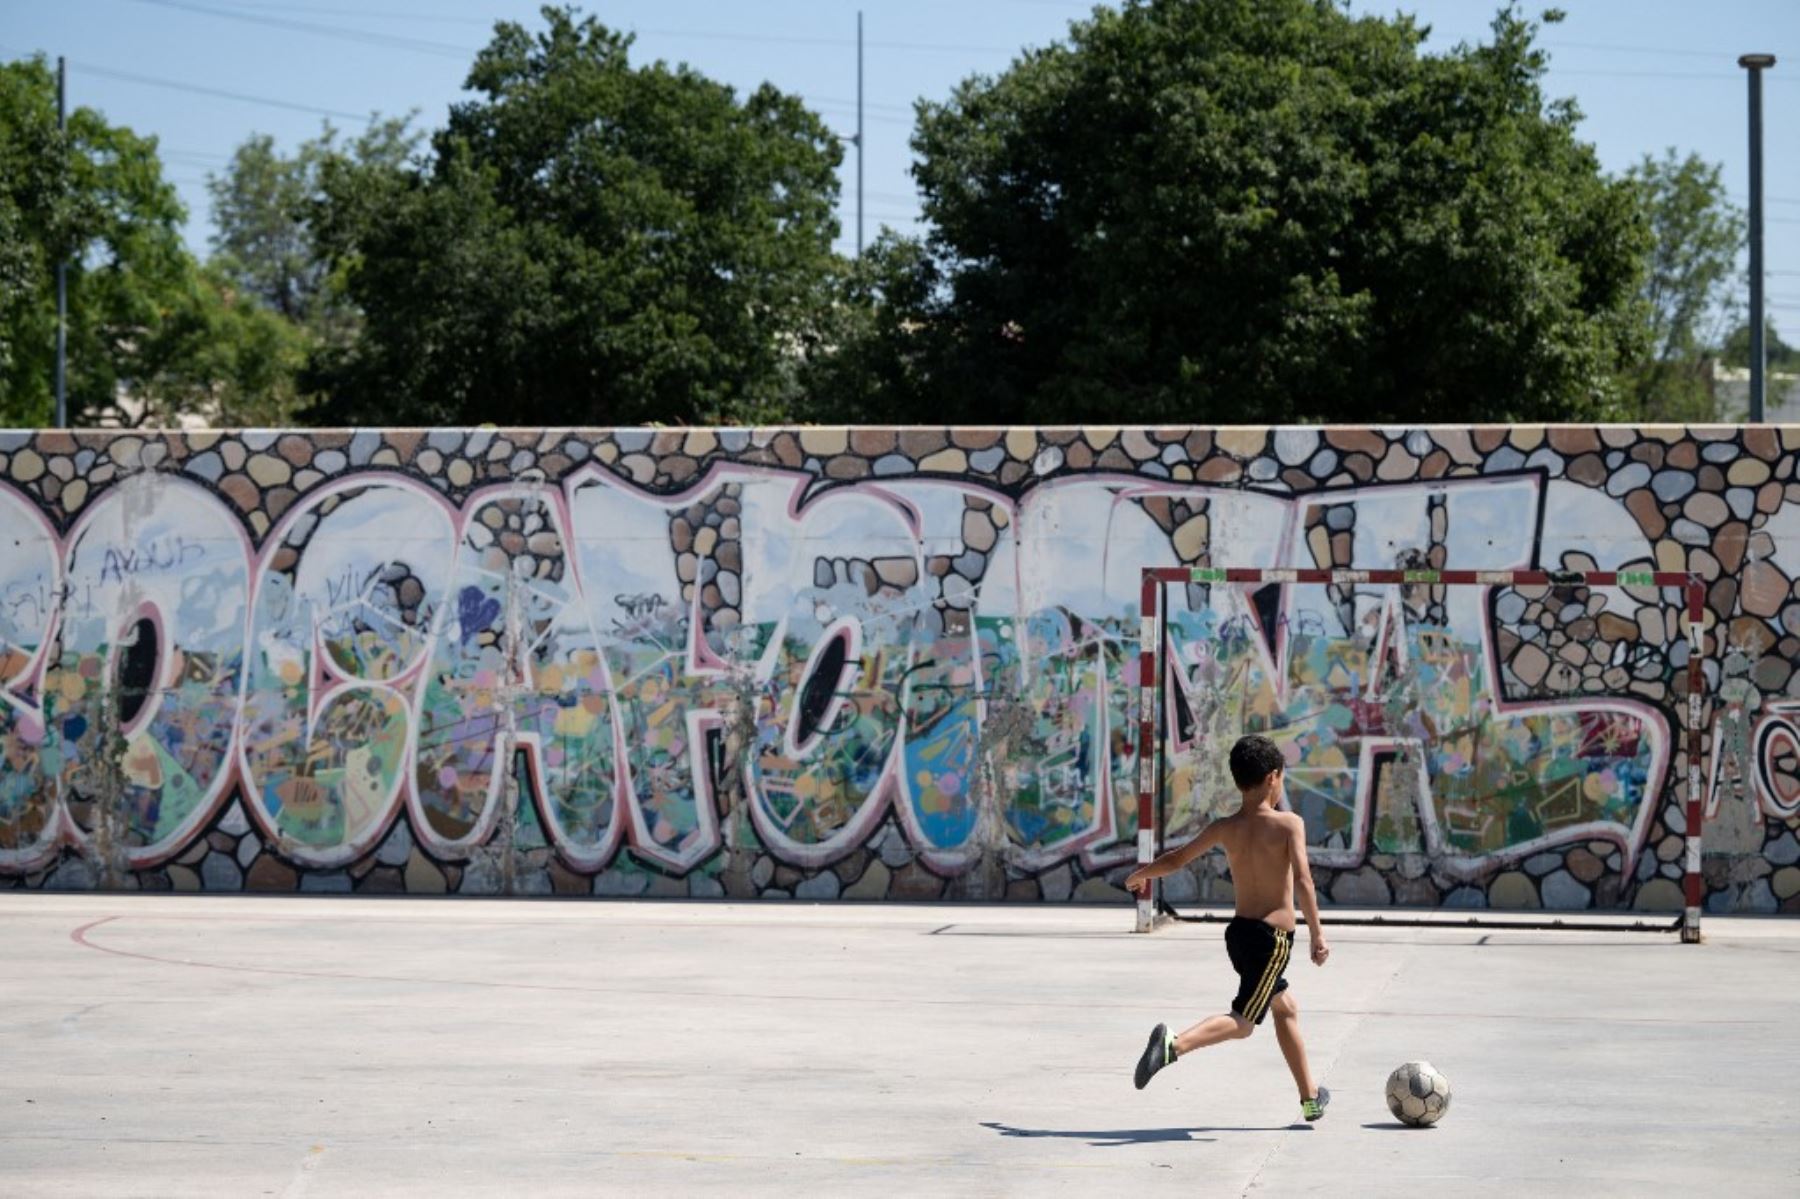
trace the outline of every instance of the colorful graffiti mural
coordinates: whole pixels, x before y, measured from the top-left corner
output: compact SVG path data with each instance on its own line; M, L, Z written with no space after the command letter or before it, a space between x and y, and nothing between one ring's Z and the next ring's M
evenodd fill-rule
M1713 581L1706 668L1720 700L1708 810L1736 831L1707 840L1712 907L1775 911L1800 893L1800 723L1795 716L1800 528L1789 530L1790 433L1765 430L804 430L0 434L0 879L17 886L1110 900L1135 847L1137 589L1148 565L1695 569ZM1188 586L1173 606L1162 835L1184 837L1231 800L1218 747L1245 729L1269 730L1289 751L1292 805L1306 818L1324 891L1339 902L1558 907L1679 907L1680 738L1687 644L1677 609L1652 589ZM1224 898L1230 882L1209 862L1174 891Z

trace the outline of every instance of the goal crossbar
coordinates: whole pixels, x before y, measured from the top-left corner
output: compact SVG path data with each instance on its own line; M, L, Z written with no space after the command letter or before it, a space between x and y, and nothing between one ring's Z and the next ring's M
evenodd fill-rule
M1289 584L1556 587L1637 587L1678 590L1684 596L1689 650L1687 662L1687 701L1684 711L1688 761L1684 827L1683 911L1679 923L1682 942L1699 942L1703 889L1701 872L1703 668L1706 587L1703 577L1694 572L1632 571L1262 568L1212 567L1150 567L1143 570L1140 609L1139 666L1140 707L1139 722L1137 859L1141 865L1152 861L1159 851L1155 804L1162 773L1157 735L1166 672L1164 588L1170 584L1249 585ZM1160 890L1154 887L1137 899L1136 931L1147 932L1155 927ZM1573 920L1538 920L1522 927L1574 927ZM1419 924L1467 925L1467 919L1415 922ZM1416 923L1410 920L1375 918L1377 923ZM1642 922L1620 928L1643 928Z

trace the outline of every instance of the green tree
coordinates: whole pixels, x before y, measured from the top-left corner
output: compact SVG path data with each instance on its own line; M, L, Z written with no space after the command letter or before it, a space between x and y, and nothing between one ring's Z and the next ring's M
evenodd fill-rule
M937 423L956 419L955 413L933 408L929 398L932 383L923 338L916 335L915 314L925 311L938 283L934 263L922 242L885 231L871 243L861 258L844 264L830 279L831 301L824 307L818 333L801 365L800 385L790 416L799 421L830 424ZM978 413L976 418L985 424L988 416Z
M1649 322L1647 355L1628 369L1625 383L1631 416L1646 420L1713 420L1710 364L1735 313L1736 259L1744 240L1743 215L1727 201L1719 167L1691 154L1680 158L1672 147L1659 159L1648 155L1628 173L1652 235L1642 294Z
M1490 42L1429 56L1412 19L1354 18L1330 0L1133 0L1072 25L1067 42L1023 54L1002 76L967 79L946 102L919 105L915 171L931 230L920 247L885 252L886 273L868 293L908 302L897 316L861 322L885 346L842 346L851 382L880 366L883 418L1044 422L1127 419L1207 422L1587 419L1617 412L1619 365L1634 358L1643 333L1636 292L1646 235L1630 184L1606 178L1575 130L1579 115L1571 103L1545 101L1535 27L1508 10L1496 18Z
M312 340L305 328L272 311L210 263L190 274L176 318L167 322L154 345L157 369L147 373L132 391L134 418L141 423L172 424L186 416L197 416L206 423L222 427L277 426L294 423L303 402L296 385Z
M269 135L255 134L239 145L225 171L208 177L214 226L210 264L236 289L293 322L322 333L344 324L349 314L340 279L334 275L311 222L323 197L321 181L325 162L339 158L360 166L396 168L405 164L419 143L405 119L375 120L363 134L347 140L328 124L321 136L302 143L292 155L282 155Z
M53 107L46 107L43 92L47 74L41 61L0 64L0 423L11 425L37 423L43 410L42 389L30 386L32 368L39 360L39 341L50 334L43 322L42 295L53 270L55 248L67 240L68 215L62 200L68 189Z
M211 238L213 265L242 292L296 323L305 321L320 306L327 270L306 221L306 207L317 198L317 179L321 148L318 143L306 142L294 156L280 155L271 136L258 134L239 144L225 171L208 177L215 231Z
M794 398L798 365L818 341L831 294L838 140L799 100L766 85L743 97L687 68L629 63L630 39L565 9L545 9L541 34L503 22L467 77L475 98L454 107L423 165L325 162L317 224L323 248L362 316L351 345L316 355L310 380L325 396L310 416L331 421L582 423L739 421L780 417Z
M193 347L208 370L216 373L215 402L221 424L293 424L310 399L300 391L300 378L309 358L346 348L356 335L360 315L345 290L344 271L329 262L313 223L323 199L322 180L328 162L341 161L353 167L396 169L404 165L418 144L405 119L375 120L362 135L346 139L331 127L284 156L269 135L254 135L239 145L226 169L209 177L214 227L206 273L210 308L206 324L209 340Z
M1773 321L1765 318L1764 352L1767 369L1771 371L1800 372L1800 347L1791 346L1783 340ZM1750 357L1750 323L1745 321L1736 326L1723 340L1720 358L1725 365L1742 369L1748 368Z
M54 411L55 263L68 261L67 393L71 423L157 419L159 413L137 410L135 398L164 388L160 373L187 365L175 351L201 302L193 260L179 237L184 210L162 175L154 140L110 124L91 108L71 112L66 137L56 129L54 75L41 57L0 64L0 324L0 420L16 425L48 424Z

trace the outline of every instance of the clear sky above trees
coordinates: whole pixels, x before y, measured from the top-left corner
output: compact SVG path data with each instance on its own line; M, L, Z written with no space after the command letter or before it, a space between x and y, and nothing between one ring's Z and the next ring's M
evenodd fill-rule
M146 0L62 0L53 4L9 3L0 30L0 58L40 49L106 68L359 114L419 112L428 125L440 124L494 18L535 19L537 0L385 0L361 6L333 0L204 0L205 14ZM911 101L942 95L969 73L1001 71L1022 46L1046 44L1093 6L1086 0L756 0L728 6L709 0L610 0L593 8L615 26L638 31L640 56L682 60L745 91L766 80L803 95L841 132L852 125L854 12L866 10L869 117L868 201L871 233L881 219L902 227L919 213L907 169ZM1788 200L1770 205L1769 256L1772 295L1787 306L1772 313L1789 342L1800 340L1800 155L1776 151L1800 143L1800 125L1781 126L1781 105L1800 112L1800 7L1789 0L1581 0L1545 42L1552 54L1547 91L1577 97L1585 116L1581 130L1614 173L1672 145L1723 165L1725 188L1740 205L1747 185L1743 85L1736 54L1758 48L1782 54L1782 65L1769 74L1768 193ZM74 98L143 133L160 135L170 155L170 176L191 213L187 240L199 251L207 245L206 170L217 169L249 133L269 132L288 153L319 132L320 115L135 84L76 70ZM1496 6L1479 0L1352 0L1352 10L1382 15L1409 10L1433 27L1433 49L1483 34ZM323 27L318 34L221 16L218 12ZM854 158L847 154L841 176L853 180ZM853 199L847 188L840 210L847 222ZM1521 9L1535 17L1546 2Z
M1530 15L1519 9L1478 38L1498 49L1441 48L1420 26L1304 1L1151 0L1120 15L1106 9L996 74L972 74L923 103L913 146L930 224L879 238L863 264L830 255L839 148L828 98L728 86L604 31L538 15L487 43L448 116L349 128L288 150L269 135L247 137L211 174L212 260L179 262L175 192L156 177L146 138L79 106L76 125L129 151L91 159L89 208L118 215L79 234L87 268L109 258L131 269L89 271L75 291L78 411L99 412L116 383L160 409L205 395L216 419L432 423L483 420L498 403L523 421L941 420L945 407L1003 421L1418 419L1454 408L1471 420L1702 416L1704 357L1729 332L1740 230L1726 175L1698 155L1647 155L1623 174L1603 171L1574 107L1543 86L1545 46L1565 34L1557 20L1527 49ZM272 14L318 7L225 5L211 16L364 46L374 34ZM41 66L9 132L25 159L45 105ZM40 405L30 359L12 351L8 404ZM387 54L462 55L449 41L381 35ZM8 316L12 344L36 344L37 309ZM876 42L899 53L952 53L948 43ZM27 269L12 229L1 269ZM186 149L157 147L178 172ZM188 13L161 0L116 0Z

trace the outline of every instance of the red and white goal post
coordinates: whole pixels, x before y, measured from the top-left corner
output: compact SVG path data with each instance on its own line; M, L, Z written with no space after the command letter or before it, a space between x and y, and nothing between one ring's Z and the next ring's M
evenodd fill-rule
M1680 923L1682 942L1699 942L1703 894L1701 870L1705 583L1693 572L1641 571L1460 570L1402 569L1385 570L1180 567L1156 567L1143 570L1139 636L1138 862L1150 863L1162 848L1157 802L1163 772L1159 729L1169 668L1168 606L1163 601L1171 584L1258 587L1267 585L1319 584L1340 586L1625 587L1672 589L1685 598L1688 644L1685 717L1687 768L1685 805L1684 908ZM1149 932L1155 927L1159 883L1137 899L1136 931Z

